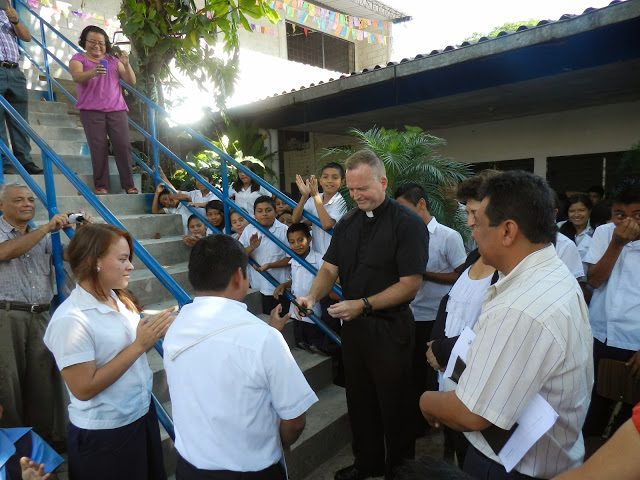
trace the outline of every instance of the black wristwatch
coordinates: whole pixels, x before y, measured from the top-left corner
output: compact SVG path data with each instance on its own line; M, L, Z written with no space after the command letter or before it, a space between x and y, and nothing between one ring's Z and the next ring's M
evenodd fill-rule
M364 304L363 311L363 315L365 316L370 315L373 311L373 309L368 299L363 297L362 300Z

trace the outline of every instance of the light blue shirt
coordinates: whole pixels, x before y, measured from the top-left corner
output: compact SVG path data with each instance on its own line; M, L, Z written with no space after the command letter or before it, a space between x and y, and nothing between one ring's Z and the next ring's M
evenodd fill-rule
M636 351L640 349L640 240L627 243L623 248L615 264L607 281L595 290L589 308L591 327L595 338L613 347ZM612 223L599 226L595 231L588 252L583 261L589 264L596 264L602 258L612 239L615 225Z

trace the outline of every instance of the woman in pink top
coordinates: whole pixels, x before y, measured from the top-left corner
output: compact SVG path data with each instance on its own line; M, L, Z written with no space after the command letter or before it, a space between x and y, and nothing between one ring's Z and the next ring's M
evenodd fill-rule
M133 182L132 163L127 112L128 108L124 100L119 82L120 79L131 85L135 85L136 77L129 63L128 55L122 51L117 58L106 53L111 50L111 44L104 29L94 26L88 26L82 32L78 44L87 51L74 55L68 65L73 79L77 84L78 97L76 107L80 114L90 151L93 168L93 178L97 195L107 194L110 187L108 160L108 145L107 136L111 141L120 178L121 187L129 194L138 194Z

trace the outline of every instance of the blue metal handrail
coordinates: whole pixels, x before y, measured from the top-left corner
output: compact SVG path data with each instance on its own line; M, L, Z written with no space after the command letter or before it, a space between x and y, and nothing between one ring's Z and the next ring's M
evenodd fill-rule
M168 113L134 88L121 80L121 85L136 96L148 106L151 133L147 132L133 121L129 119L130 124L139 131L152 146L152 158L156 173L159 168L159 151L161 151L209 189L218 198L224 203L226 230L230 233L229 216L229 209L233 208L272 241L314 275L318 275L315 267L295 254L290 248L243 211L229 199L229 189L227 177L227 164L230 164L265 188L271 193L293 208L297 206L295 202L240 163L218 148L202 135L185 125L177 124L181 129L199 142L219 155L221 162L221 171L223 179L223 191L221 192L209 183L157 139L156 124L156 113L160 113L163 117L170 118ZM32 15L40 21L41 27L45 25L60 38L78 52L82 52L79 48L33 10L22 0L16 0ZM43 49L46 59L49 55L68 72L68 67L50 51L46 47L44 37L42 42L33 39L35 43ZM302 215L316 225L322 228L322 224L318 218L304 210ZM161 181L158 175L153 173L140 159L135 160L156 180L156 184ZM342 298L342 291L338 285L334 285L332 290ZM56 82L56 86L64 91L65 95L72 98L69 93ZM49 87L51 78L47 67L46 75ZM45 34L42 27L41 35ZM328 233L333 233L331 228Z

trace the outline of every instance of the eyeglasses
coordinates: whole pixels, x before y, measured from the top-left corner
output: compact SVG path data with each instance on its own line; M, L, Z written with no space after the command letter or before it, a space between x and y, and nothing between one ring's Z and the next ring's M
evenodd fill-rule
M99 42L92 40L86 40L86 42L94 46L98 45L98 46L102 47L106 46L106 43L104 42Z

